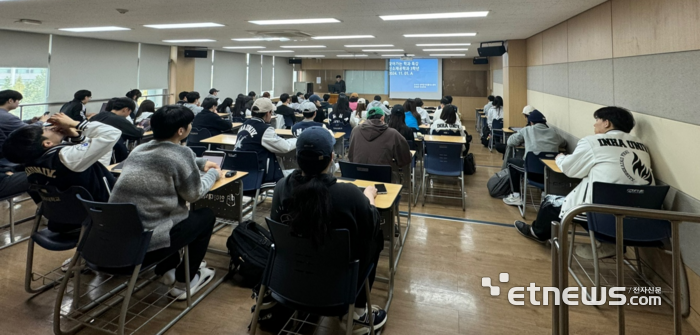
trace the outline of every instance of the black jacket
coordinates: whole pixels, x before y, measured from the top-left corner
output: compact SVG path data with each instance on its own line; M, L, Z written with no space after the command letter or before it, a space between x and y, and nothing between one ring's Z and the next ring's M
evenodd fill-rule
M336 83L338 89L340 93L346 92L346 86L345 81L341 79L338 83Z
M122 138L129 140L138 140L143 137L144 129L136 127L133 123L129 122L126 118L115 114L110 111L103 111L92 117L90 121L98 121L103 123L114 127L118 129L122 132Z
M295 110L290 107L287 105L281 105L276 108L276 109L275 113L283 116L285 125L285 129L291 129L291 128L296 122Z
M220 117L217 113L205 110L204 110L196 115L192 124L192 127L201 129L203 128L209 130L212 136L215 136L232 129L232 125L231 121L225 120Z
M65 114L74 120L81 122L86 120L86 116L83 110L84 104L83 106L82 102L75 99L65 104L61 107L60 112Z
M254 103L254 101L252 97L248 96L245 99L245 106L242 112L245 112L245 110L251 110L252 112L252 107Z
M331 104L325 101L321 102L321 106L317 111L316 117L314 119L315 122L318 122L323 123L325 119L329 118L328 117L328 109L333 107L332 106Z

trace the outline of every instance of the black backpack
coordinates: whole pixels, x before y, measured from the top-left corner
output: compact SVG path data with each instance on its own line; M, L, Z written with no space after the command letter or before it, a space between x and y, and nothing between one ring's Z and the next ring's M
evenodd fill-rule
M241 286L250 288L254 287L260 283L269 256L272 243L270 233L264 228L253 221L249 220L241 223L234 229L226 244L230 256L229 275L236 274Z
M473 175L476 171L476 166L473 154L472 153L468 153L466 157L464 159L464 173L468 175Z

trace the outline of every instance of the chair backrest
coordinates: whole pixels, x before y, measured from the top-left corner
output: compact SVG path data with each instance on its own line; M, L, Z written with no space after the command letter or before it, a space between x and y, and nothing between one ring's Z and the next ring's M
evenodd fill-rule
M601 204L650 209L662 209L663 203L670 186L642 186L594 182L592 188L593 204ZM623 237L626 242L644 242L661 241L671 237L671 227L669 221L626 217L623 222ZM616 236L615 219L614 215L588 212L587 216L589 229L599 234L614 238Z
M285 115L283 116L284 120L284 123L285 129L291 129L291 127L295 124L296 120L296 117L293 115Z
M202 128L195 128L193 127L190 132L187 142L187 146L194 146L200 143L200 141L208 138L212 137L210 132L208 129Z
M538 155L533 152L528 152L525 157L524 170L529 174L537 174L542 175L544 174L545 164L540 159L555 159L558 153L552 152L540 152Z
M62 224L75 226L85 224L88 215L81 202L77 197L79 195L84 199L92 200L92 197L88 191L82 187L74 186L65 191L59 191L56 187L49 185L39 185L31 184L30 188L31 194L38 194L41 199L41 207L42 215L54 224Z
M339 161L341 171L341 175L343 178L356 179L380 182L383 183L392 183L392 167L389 165L381 165L363 164Z
M491 130L494 131L498 132L499 134L502 133L504 125L504 123L503 119L495 119L492 121L492 125Z
M310 239L293 235L290 227L266 218L274 244L266 270L265 280L274 298L284 304L290 302L299 307L320 310L342 307L347 310L347 306L355 301L357 289L358 268L359 262L351 259L350 248L350 235L348 229L330 231L323 246L314 247Z
M207 147L203 146L189 146L190 149L195 153L196 157L202 157L205 151L207 151Z
M253 152L243 151L223 150L226 154L226 158L224 161L223 169L241 171L247 172L249 174L242 178L243 187L243 191L258 190L261 186L264 175L264 170L260 170L258 167L258 160L257 153Z
M450 176L460 176L463 170L462 144L456 143L432 142L424 141L425 148L424 153L424 161L426 172L433 175Z
M92 223L85 233L78 246L78 250L89 266L96 270L111 273L130 273L134 267L142 263L150 242L152 232L144 229L134 204L101 203L87 200L80 198L85 210L91 218Z
M123 161L128 157L129 153L127 146L126 146L124 138L121 138L114 144L113 149L113 164L119 163Z
M339 118L329 119L329 123L330 129L334 132L344 132L344 138L346 139L350 139L350 137L352 130L352 126L349 122L345 123L346 122L342 119Z
M432 135L452 136L461 136L461 134L458 130L442 129L434 132Z

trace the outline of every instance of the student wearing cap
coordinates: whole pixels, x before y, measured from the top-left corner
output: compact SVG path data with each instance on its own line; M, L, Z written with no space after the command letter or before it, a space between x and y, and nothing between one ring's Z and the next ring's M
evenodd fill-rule
M368 110L375 107L379 107L384 111L385 115L390 116L391 112L388 107L389 103L386 100L383 104L381 101L381 96L375 94L374 99L374 100L367 105L367 110Z
M209 90L209 95L204 98L209 98L217 99L218 102L218 94L219 90L213 88Z
M296 139L284 139L277 135L274 128L269 124L272 118L272 113L276 108L269 99L257 99L251 109L252 117L244 122L237 135L236 151L251 151L257 153L258 161L258 168L264 171L263 183L262 188L273 187L279 179L283 177L282 171L277 159L276 154L285 154L295 149Z
M326 119L328 114L327 109L324 112L324 101L318 95L314 94L309 97L309 102L313 102L317 109L316 116L314 117L314 121L316 122L323 123L324 119ZM327 105L330 106L330 104Z
M351 133L350 145L348 155L349 160L354 163L396 166L400 168L410 164L411 160L410 149L407 141L397 130L389 127L385 122L385 115L381 108L375 107L368 111L367 116L367 121L361 124Z
M357 104L356 113L357 117L362 119L366 119L367 109L367 104L365 99L363 98L359 98Z
M359 261L359 273L365 273L370 266L374 265L369 275L370 290L376 274L376 265L384 244L383 237L380 226L380 215L374 204L377 191L372 185L363 190L350 183L338 183L330 170L333 165L333 136L325 129L318 127L309 127L298 137L296 144L296 155L299 168L278 183L275 188L272 203L271 219L278 222L289 225L294 233L310 238L308 242L317 245L333 242L327 239L327 232L334 229L348 229L350 234L351 257ZM354 327L361 331L363 327L370 327L368 313L366 295L362 293L357 296L353 313ZM379 307L372 307L375 331L379 329L387 322L387 313ZM345 325L348 317L340 325Z
M546 123L546 119L542 113L537 110L533 110L528 117L528 127L523 128L509 137L507 145L516 147L524 144L525 148L525 155L530 152L537 154L541 152L557 152L560 146L565 145L565 140L553 129L548 127ZM503 199L504 203L514 206L521 204L520 185L521 174L524 174L524 159L518 158L508 158L508 165L512 193ZM528 177L540 182L544 181L544 175L533 174Z
M526 121L526 126L529 126L528 117L532 111L536 110L535 108L529 105L526 105L523 109L522 115L523 114Z
M295 124L292 128L292 136L297 137L306 129L312 127L319 127L326 128L325 124L321 122L316 122L315 117L319 110L315 104L310 101L302 103L300 108L301 108L304 118L303 120ZM332 134L332 131L328 131Z
M295 108L290 107L291 100L289 94L283 93L280 97L280 102L281 104L276 107L275 113L283 117L284 122L277 121L278 129L291 129L294 124L296 120L295 113Z

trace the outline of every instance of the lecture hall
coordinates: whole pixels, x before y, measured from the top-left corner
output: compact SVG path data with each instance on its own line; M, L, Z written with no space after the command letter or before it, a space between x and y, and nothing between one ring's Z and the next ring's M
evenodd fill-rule
M700 161L692 144L700 129L700 113L692 111L700 86L700 2L696 0L495 0L367 0L153 1L0 0L0 334L167 334L402 335L495 334L700 334L700 178L693 177Z

